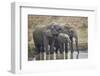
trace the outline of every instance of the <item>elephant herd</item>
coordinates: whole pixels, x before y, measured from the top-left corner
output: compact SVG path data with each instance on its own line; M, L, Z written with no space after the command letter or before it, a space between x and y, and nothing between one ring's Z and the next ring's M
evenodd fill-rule
M66 25L55 24L53 23L47 26L41 27L36 28L33 32L33 38L35 47L35 51L38 52L35 54L40 55L40 54L43 55L43 60L47 60L48 56L50 56L52 54L54 59L55 58L56 58L55 54L60 53L60 54L64 54L64 58L67 59L68 57L68 52L70 49L70 58L73 59L74 45L75 45L77 53L76 57L77 59L79 55L78 42L78 37L77 33L75 29Z

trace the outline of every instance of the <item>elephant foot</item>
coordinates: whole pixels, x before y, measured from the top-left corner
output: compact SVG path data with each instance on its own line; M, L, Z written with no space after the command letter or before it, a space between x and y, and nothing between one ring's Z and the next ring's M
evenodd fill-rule
M39 55L40 59L40 60L44 60L43 57L44 57L43 53L40 53L40 57Z
M67 52L63 52L64 59L68 59L68 53Z
M73 59L73 54L71 54L71 59Z
M56 53L54 51L54 55L53 56L55 61L56 59Z
M40 54L37 54L36 56L36 60L40 60Z
M46 53L44 51L44 57L43 55L45 61L46 59Z
M60 53L61 52L57 51L56 56L56 60L59 59L60 59Z
M79 53L76 57L76 59L79 59Z
M68 53L65 53L65 59L68 59Z
M40 51L39 59L42 60L42 53Z
M73 56L71 56L71 59L73 59Z
M54 54L50 54L50 60L54 60Z
M46 60L50 60L50 54L46 54Z
M56 59L59 59L59 55L60 54L56 53Z

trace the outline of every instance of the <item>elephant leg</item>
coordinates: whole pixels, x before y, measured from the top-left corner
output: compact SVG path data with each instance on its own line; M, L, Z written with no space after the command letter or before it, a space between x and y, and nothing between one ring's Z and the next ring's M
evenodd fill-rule
M73 59L73 51L74 53L73 46L73 37L69 38L71 39L71 59Z
M46 60L46 51L44 50L44 46L42 46L42 51L41 49L42 53L42 60Z
M65 59L68 59L68 42L66 42L65 45L65 52L64 50L65 54Z
M78 43L78 39L75 40L76 45L77 55L76 57L78 60L79 56L79 52Z
M56 59L58 59L58 53L59 47L57 45L55 50L56 51L54 51L56 55Z
M43 46L41 44L40 53L40 60L44 60L44 53Z
M58 48L56 47L55 52L57 55L58 49Z
M63 53L64 49L64 43L60 43L60 53Z
M62 59L64 59L64 54L63 56L64 52L64 43L60 43L60 51L59 49L60 53L59 58Z
M42 59L46 60L46 52L43 52L43 56L44 58Z
M50 58L50 53L49 55L50 52L48 50L48 44L45 49L46 51L45 50L46 54L46 60L49 60Z
M56 60L56 52L54 52L54 60Z
M53 54L54 52L54 42L52 40L52 43L50 47L50 54Z
M57 53L58 49L55 45L54 55L54 59L55 61L57 57Z
M43 47L44 55L44 59L48 60L48 39L45 33L43 35Z
M41 61L42 59L42 53L41 48L40 46L39 58Z
M51 60L54 59L54 41L51 45L50 50L50 58Z
M44 59L48 60L49 58L48 59L49 55L48 46L48 42L49 41L45 40L44 45Z
M41 60L46 60L46 50L47 48L44 50L44 46L42 45L40 53L41 52ZM46 47L47 47L47 46Z
M43 59L42 55L43 56L42 52L40 52L40 56L39 56L41 61L42 59L43 61L42 57Z
M36 56L35 54L36 60L40 60L40 45L36 45Z
M65 43L64 42L62 47L63 47L62 51L62 55L63 59L65 59L64 54L65 56Z

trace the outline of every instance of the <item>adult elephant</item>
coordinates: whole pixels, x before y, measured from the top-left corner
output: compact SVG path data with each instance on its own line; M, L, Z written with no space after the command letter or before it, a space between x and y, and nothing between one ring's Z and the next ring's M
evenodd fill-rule
M51 28L57 32L57 34L55 34L53 37L55 38L53 39L52 49L53 49L55 42L54 41L55 41L56 37L59 37L60 34L63 33L63 36L59 38L63 38L64 37L64 33L65 35L68 35L70 40L71 59L73 59L73 52L74 52L74 49L73 46L74 46L74 42L75 42L76 50L77 51L77 55L76 58L79 58L79 48L78 48L78 34L77 34L77 31L75 30L75 28L71 27L69 25L60 25L60 24L55 23L51 25L49 28ZM63 46L61 46L60 44L62 44L63 42L62 40L61 43L58 44L60 45L60 49L64 49L62 48ZM67 47L68 45L67 43L65 47ZM68 41L65 42L68 43ZM65 38L66 38L66 37ZM68 38L67 38L68 39ZM63 40L63 39L62 39ZM60 41L60 40L59 40ZM53 51L54 51L54 50Z
M74 47L74 41L75 43L77 54L76 58L79 58L79 54L78 41L78 36L77 32L74 27L70 27L70 25L66 24L68 25L63 24L65 25L61 25L56 23L54 27L55 27L56 30L60 33L67 34L68 35L71 42L70 48L71 52L71 59L73 59L73 54L74 50L73 45Z
M36 51L35 56L36 60L38 55L39 57L40 55L40 54L44 52L44 48L43 39L43 30L46 28L36 28L33 32L33 39L35 47L35 53ZM39 59L41 59L40 57Z
M71 58L73 58L73 53L74 51L73 46L73 42L75 39L75 43L77 51L77 59L79 55L78 42L78 36L76 30L74 28L66 26L62 26L58 24L53 24L47 27L35 29L35 31L33 33L33 37L35 45L38 50L36 50L40 53L41 52L46 52L47 54L50 53L54 53L55 39L56 41L56 39L59 35L61 33L68 35L71 41L71 46L70 44L71 48ZM61 46L60 49L63 49ZM50 49L48 47L49 45ZM68 46L67 44L66 46Z
M75 41L75 43L77 54L76 58L79 58L79 54L78 43L78 35L76 30L72 27L66 25L62 26L62 28L60 29L60 33L64 33L68 35L71 41L71 48L70 46L71 54L71 59L73 59L73 55L74 49L73 50L74 43ZM59 27L61 27L60 25Z
M55 29L54 25L48 25L50 26L40 27L36 28L33 32L33 38L35 46L37 53L38 54L47 52L46 53L46 55L50 54L49 55L52 53L53 55L54 51L54 44L55 40L54 42L56 36L59 34L57 30L58 29ZM43 58L46 59L47 59L47 55L46 57ZM49 49L49 47L50 47L50 48Z

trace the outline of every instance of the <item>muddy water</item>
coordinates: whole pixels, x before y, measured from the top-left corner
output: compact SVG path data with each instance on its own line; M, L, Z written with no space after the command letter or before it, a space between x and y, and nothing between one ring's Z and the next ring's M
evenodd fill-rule
M28 61L41 60L52 60L65 59L70 59L71 58L70 55L72 53L68 52L66 55L66 53L62 53L61 55L61 53L55 54L49 54L45 56L45 54L40 54L38 55L34 58L29 58ZM88 58L88 52L86 51L80 51L79 54L79 59L84 59ZM73 55L73 59L76 59L77 52L74 52Z

